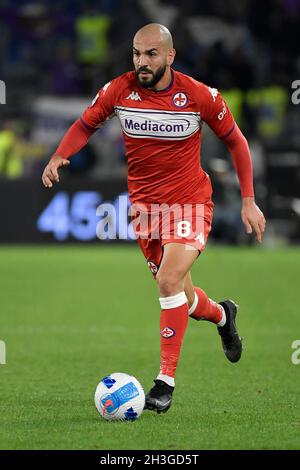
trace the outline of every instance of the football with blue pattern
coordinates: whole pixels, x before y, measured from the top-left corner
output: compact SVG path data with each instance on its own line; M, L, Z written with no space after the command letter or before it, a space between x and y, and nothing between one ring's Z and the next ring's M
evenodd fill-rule
M97 386L95 394L95 405L100 416L107 420L119 420L134 421L142 414L145 403L145 394L143 388L139 382L134 376L125 373L121 373L113 373L103 378Z

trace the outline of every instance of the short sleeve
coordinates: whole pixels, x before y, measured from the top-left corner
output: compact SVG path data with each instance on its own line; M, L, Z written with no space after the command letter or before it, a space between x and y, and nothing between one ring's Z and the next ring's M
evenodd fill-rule
M116 104L118 85L119 79L117 78L105 84L99 91L93 100L90 106L86 108L81 118L82 123L89 128L95 128L100 126L103 122L111 117L114 113L114 108Z
M220 92L216 88L212 88L202 84L200 91L201 95L200 113L202 118L220 139L225 138L230 135L234 128L235 124L234 118Z

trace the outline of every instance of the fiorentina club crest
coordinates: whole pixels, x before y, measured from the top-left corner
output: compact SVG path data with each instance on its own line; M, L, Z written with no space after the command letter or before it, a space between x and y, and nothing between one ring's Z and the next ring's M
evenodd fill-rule
M148 264L148 266L153 274L156 274L158 270L158 268L154 262L150 261L146 264Z
M173 101L174 103L177 107L181 107L185 106L188 100L187 101L187 96L182 92L178 92L180 93L176 93L173 97Z
M170 327L166 327L162 330L161 331L161 336L167 339L170 338L175 335L175 331L171 328Z

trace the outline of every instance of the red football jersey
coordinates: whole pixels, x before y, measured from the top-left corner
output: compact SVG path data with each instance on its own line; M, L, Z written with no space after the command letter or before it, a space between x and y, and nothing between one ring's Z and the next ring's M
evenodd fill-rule
M232 115L218 90L209 87L182 73L171 69L172 78L169 86L165 90L157 91L141 88L134 71L128 72L109 82L100 89L93 102L85 111L81 119L88 128L97 128L106 120L116 115L119 119L124 137L128 162L128 187L131 203L156 204L172 204L203 203L211 198L212 190L209 175L201 168L200 157L201 133L202 125L205 121L218 137L223 138L229 135L234 129L234 120Z

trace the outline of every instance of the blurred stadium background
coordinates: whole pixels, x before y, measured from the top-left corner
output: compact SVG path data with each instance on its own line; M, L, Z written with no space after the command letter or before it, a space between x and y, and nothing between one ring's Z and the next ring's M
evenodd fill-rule
M119 125L116 118L96 132L86 148L79 152L63 175L63 184L49 192L42 190L40 179L43 168L65 131L91 101L100 87L112 78L132 68L131 46L133 35L140 26L148 22L162 22L172 31L177 52L175 68L221 90L229 104L237 121L249 140L253 159L257 200L269 218L265 244L298 243L300 238L300 105L292 104L292 82L300 77L300 49L297 37L300 26L300 0L227 0L176 1L148 0L68 0L56 1L0 0L0 79L6 83L6 104L0 106L0 186L1 242L66 242L70 241L99 242L92 227L97 219L88 220L73 211L73 202L87 208L96 207L101 200L114 201L119 194L126 192L126 163ZM204 133L202 152L203 165L212 178L216 205L211 242L245 243L244 230L239 218L240 202L237 181L225 148L206 127ZM52 201L45 217L39 218Z
M300 106L292 103L292 82L300 78L300 0L98 0L14 0L0 0L0 79L6 83L6 103L0 105L0 338L6 345L6 364L0 364L0 449L285 449L299 449L299 353L294 350L295 362L291 361L293 342L299 338L299 312L298 301L300 254ZM196 280L214 300L230 296L242 306L238 322L244 339L245 351L242 361L235 367L225 361L216 332L211 324L190 322L179 368L174 405L164 418L146 412L130 429L123 422L112 426L99 420L93 405L93 395L97 382L111 371L132 372L148 390L156 373L159 347L157 290L135 242L114 240L109 246L96 237L96 208L101 201L112 202L118 211L118 195L126 196L126 163L119 125L116 119L99 129L84 149L71 159L71 165L61 173L61 183L50 191L42 187L41 176L44 167L65 131L91 101L100 87L112 78L132 68L131 47L133 34L147 22L162 22L172 31L177 55L174 67L222 91L237 121L248 139L252 153L257 201L266 214L268 225L263 245L259 247L245 236L240 217L240 192L230 159L222 143L205 127L203 132L202 161L213 182L215 208L213 230L205 254L192 270ZM117 233L127 231L127 221L122 218L122 228L112 218L109 222Z

